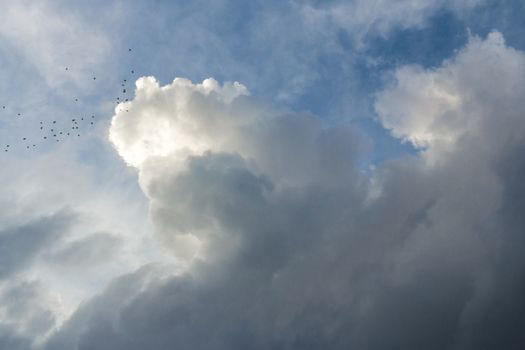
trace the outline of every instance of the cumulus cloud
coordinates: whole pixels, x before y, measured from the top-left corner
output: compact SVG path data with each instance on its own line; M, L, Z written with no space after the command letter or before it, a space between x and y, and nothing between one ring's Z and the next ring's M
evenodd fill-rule
M408 66L397 69L394 73L392 86L379 94L376 109L382 124L392 132L394 136L407 140L417 147L425 150L425 157L434 158L447 151L452 151L468 138L478 136L492 129L492 133L507 132L510 125L514 128L519 127L514 132L519 134L523 131L521 125L514 125L520 119L524 105L519 95L524 93L523 78L525 74L523 53L507 47L501 34L493 31L485 41L473 36L467 46L452 59L445 62L441 67L428 71L419 66ZM486 142L500 151L504 144L499 144L500 140L487 137Z
M326 129L312 116L273 109L247 96L247 89L239 83L220 85L213 79L207 79L201 84L192 84L189 80L177 78L172 84L162 87L151 77L138 79L135 100L118 105L110 131L110 138L122 158L139 170L140 183L151 204L151 216L165 242L184 241L195 248L195 238L201 237L206 241L219 231L226 232L233 239L230 228L219 229L222 220L228 221L224 225L237 225L235 218L240 210L245 213L243 220L260 220L258 211L264 209L267 194L289 188L319 185L325 187L346 186L349 178L357 175L353 166L358 143L354 132L348 128ZM194 187L203 187L203 192L193 192ZM218 220L218 216L226 216Z
M397 135L426 149L421 153L377 166L370 182L355 165L360 143L355 131L337 126L325 127L313 116L271 108L249 96L240 84L221 85L210 79L198 85L181 79L162 87L151 77L138 80L135 99L117 108L109 135L122 158L138 171L141 187L150 202L150 215L161 243L189 265L184 272L174 273L170 267L149 265L113 281L103 293L82 305L67 323L46 342L45 349L155 349L176 348L207 349L497 349L523 349L525 273L523 215L525 188L521 182L525 171L523 102L525 54L507 47L497 32L484 39L472 38L466 47L436 70L402 66L393 74L394 82L378 95L377 109L380 120ZM431 154L439 162L427 162Z

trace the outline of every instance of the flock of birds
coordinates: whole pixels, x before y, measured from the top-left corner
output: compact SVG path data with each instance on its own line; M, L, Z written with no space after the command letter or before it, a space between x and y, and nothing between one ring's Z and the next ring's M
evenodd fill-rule
M75 137L80 137L86 129L86 127L93 127L95 124L95 113L87 116L73 117L68 122L54 120L50 121L39 121L38 128L40 135L35 137L23 136L17 142L4 144L3 151L8 153L16 147L21 147L29 150L37 147L43 142L58 142L65 141L66 138ZM129 101L127 84L128 80L123 78L120 85L120 93L116 100L116 104ZM2 105L2 112L6 113L12 112L6 105ZM17 112L15 118L23 118L23 113ZM133 75L136 73L131 69L129 74ZM74 98L75 103L79 102L79 98ZM65 71L70 71L69 67L65 67ZM131 47L127 52L132 52ZM98 79L94 75L93 80Z

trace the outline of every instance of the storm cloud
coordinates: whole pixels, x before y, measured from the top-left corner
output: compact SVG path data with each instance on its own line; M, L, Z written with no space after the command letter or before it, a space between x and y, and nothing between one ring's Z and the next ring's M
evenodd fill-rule
M181 77L162 87L152 76L138 79L134 99L116 107L109 136L121 158L137 171L140 185L149 202L151 219L157 240L184 268L175 270L172 265L150 264L112 281L101 294L82 304L68 321L42 346L46 349L366 349L522 349L525 345L525 270L523 220L525 190L524 131L525 54L506 45L501 34L495 31L485 38L471 37L465 47L437 67L404 66L392 71L388 85L377 94L375 107L379 120L394 136L413 144L418 153L393 159L366 173L358 161L367 149L365 136L348 125L324 125L314 116L273 107L250 96L247 88L238 83L221 84L210 78L197 85Z

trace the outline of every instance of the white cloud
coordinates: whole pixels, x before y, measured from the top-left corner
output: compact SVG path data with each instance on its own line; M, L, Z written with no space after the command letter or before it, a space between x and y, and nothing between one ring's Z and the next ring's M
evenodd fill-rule
M502 34L493 31L485 40L473 36L466 47L459 51L454 58L446 61L439 68L426 70L418 66L407 66L399 68L394 72L393 84L378 95L375 108L381 121L386 128L390 129L393 135L408 141L417 147L423 149L428 160L435 161L445 153L453 151L465 137L483 136L487 138L486 143L492 143L487 133L498 135L502 132L511 132L507 128L521 118L523 104L520 97L525 93L523 78L525 74L525 54L506 46ZM499 125L491 130L486 130L490 126Z

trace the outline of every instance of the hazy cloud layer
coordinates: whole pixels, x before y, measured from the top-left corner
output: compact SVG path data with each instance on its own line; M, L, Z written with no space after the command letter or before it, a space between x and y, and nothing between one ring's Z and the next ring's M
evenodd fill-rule
M108 56L110 47L108 38L103 32L95 30L83 17L73 12L66 6L61 6L58 2L46 1L20 1L4 0L0 5L0 40L5 41L18 52L21 58L32 64L37 72L50 86L55 88L68 82L73 82L77 88L85 84L85 78L91 78L93 70L97 68Z
M332 24L347 31L360 45L364 44L365 37L377 35L388 36L392 30L425 27L428 19L440 11L446 10L454 12L459 15L466 11L474 8L485 0L420 0L416 1L408 0L393 1L383 0L352 0L350 1L332 1L328 3L320 1L303 1L303 12L306 18L314 23L328 25Z
M395 134L423 148L420 154L391 161L378 167L369 179L358 170L355 162L361 143L355 131L339 127L325 128L312 116L271 108L251 98L240 84L220 85L212 79L197 85L181 78L162 88L152 77L138 80L135 100L118 107L109 135L121 157L139 171L140 183L150 202L150 215L160 242L188 265L186 271L175 275L169 267L150 265L113 281L103 293L81 306L69 321L46 343L46 349L166 349L175 347L197 349L480 349L521 349L525 344L522 330L525 325L525 260L522 253L525 243L522 230L525 188L521 181L525 172L523 103L525 55L506 46L500 34L494 32L485 39L472 38L466 47L436 70L402 66L392 74L392 84L377 96L377 111L382 122Z

